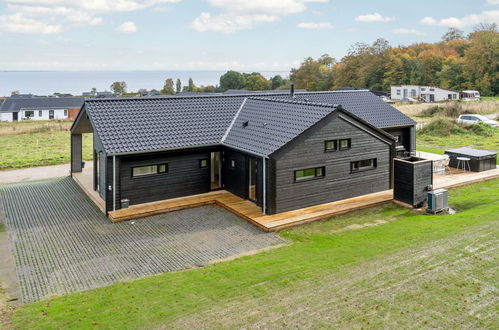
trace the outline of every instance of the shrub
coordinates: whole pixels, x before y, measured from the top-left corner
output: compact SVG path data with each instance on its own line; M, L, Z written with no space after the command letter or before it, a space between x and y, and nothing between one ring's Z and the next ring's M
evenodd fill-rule
M462 103L454 102L450 103L452 104L448 104L445 108L444 115L448 117L455 118L456 118L461 114L463 113L463 108L461 104Z
M426 135L433 136L448 136L452 134L462 134L467 132L463 127L459 125L452 119L448 118L441 117L433 120L419 130L419 133Z
M443 106L437 105L436 105L426 109L421 112L422 115L425 116L429 117L440 114L445 110Z
M478 124L471 125L467 127L470 131L471 130L474 134L486 137L490 137L495 135L496 130L497 129L493 127L484 123L476 123Z

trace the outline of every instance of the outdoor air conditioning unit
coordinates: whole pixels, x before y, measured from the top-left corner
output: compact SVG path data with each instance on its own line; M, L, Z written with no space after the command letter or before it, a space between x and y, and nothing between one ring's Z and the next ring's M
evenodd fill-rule
M439 189L432 191L428 192L428 212L430 212L434 214L443 211L448 211L449 207L448 206L448 191L444 189Z

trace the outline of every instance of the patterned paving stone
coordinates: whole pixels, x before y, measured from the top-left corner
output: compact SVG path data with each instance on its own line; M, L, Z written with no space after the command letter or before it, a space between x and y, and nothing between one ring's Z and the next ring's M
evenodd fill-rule
M70 177L34 183L24 183L0 186L0 201L3 207L14 253L23 302L36 301L49 296L81 291L104 286L114 283L170 271L175 271L205 264L214 260L226 258L285 243L283 239L275 234L262 232L230 212L214 206L207 206L184 210L121 223L111 223L84 194Z

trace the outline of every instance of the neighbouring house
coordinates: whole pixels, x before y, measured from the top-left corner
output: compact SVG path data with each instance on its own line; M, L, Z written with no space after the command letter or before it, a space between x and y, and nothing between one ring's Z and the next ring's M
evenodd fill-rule
M418 100L422 102L435 102L451 100L458 100L460 97L459 92L451 90L435 87L429 86L407 85L402 85L400 86L391 86L391 99L396 100L401 100L411 98Z
M75 119L84 102L84 98L80 97L7 97L0 106L0 121L6 121L11 122L15 121L28 120Z
M128 200L131 205L209 192L213 190L223 189L257 204L265 214L273 214L389 189L392 185L392 160L398 152L415 151L415 122L367 90L350 91L244 94L133 98L97 99L86 100L71 129L71 173L82 172L82 134L93 133L94 145L93 188L104 202L106 212L120 209L122 200Z

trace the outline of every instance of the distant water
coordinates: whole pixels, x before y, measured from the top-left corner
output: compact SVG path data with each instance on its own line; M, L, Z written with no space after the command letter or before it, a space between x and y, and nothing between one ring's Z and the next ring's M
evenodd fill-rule
M160 90L163 86L165 79L170 78L175 79L180 78L183 86L188 84L188 80L191 76L196 86L205 85L218 85L220 76L226 71L0 71L0 96L10 96L12 91L18 90L22 93L30 93L38 95L48 95L55 92L64 93L70 93L74 95L81 95L82 92L89 91L94 87L99 91L110 90L110 85L115 81L125 81L129 91L136 91L141 88ZM289 75L289 71L260 71L267 79L278 74L284 77Z

